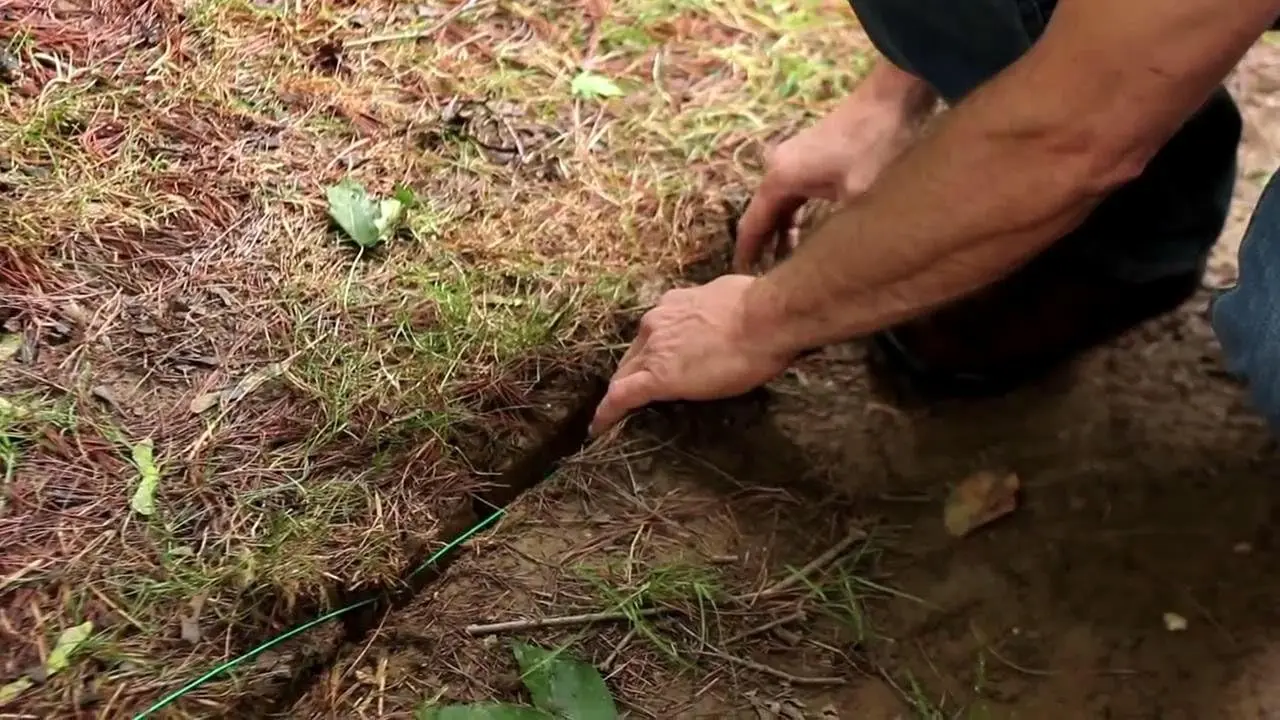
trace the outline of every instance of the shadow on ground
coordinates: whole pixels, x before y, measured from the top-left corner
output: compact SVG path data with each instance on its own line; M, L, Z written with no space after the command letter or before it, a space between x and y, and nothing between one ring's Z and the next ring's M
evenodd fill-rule
M1280 514L1276 451L1267 431L1244 404L1240 389L1220 374L1201 303L1077 364L1039 387L1006 398L909 414L869 401L856 351L833 352L811 361L775 388L770 411L734 419L706 410L687 414L671 435L679 448L719 469L701 476L721 493L731 486L786 489L803 497L811 512L796 514L789 528L794 542L804 542L835 517L875 517L888 532L881 570L895 589L922 602L896 602L875 613L876 639L866 645L866 657L900 685L881 714L893 718L903 698L921 716L1179 718L1280 716L1280 614L1274 526ZM949 485L981 469L1017 472L1024 484L1016 513L965 539L951 538L941 526L942 504ZM877 718L857 690L836 705ZM751 518L740 527L778 529L776 516Z

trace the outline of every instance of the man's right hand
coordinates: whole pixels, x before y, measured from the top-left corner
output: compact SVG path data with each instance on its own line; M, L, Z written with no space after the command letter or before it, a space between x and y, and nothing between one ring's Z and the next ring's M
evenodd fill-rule
M920 120L931 110L937 97L922 81L883 60L845 101L822 120L772 149L766 159L765 176L738 224L733 270L744 275L789 249L779 244L788 242L797 211L811 198L845 203L864 193L884 168L910 145Z

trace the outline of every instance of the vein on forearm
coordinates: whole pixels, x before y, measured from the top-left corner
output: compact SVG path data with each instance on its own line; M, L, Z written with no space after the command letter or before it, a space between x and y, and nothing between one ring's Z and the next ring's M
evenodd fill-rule
M1205 99L1280 9L1277 0L1246 0L1230 14L1222 11L1218 0L1136 0L1118 5L1109 0L1063 0L1044 38L1027 55L952 109L935 130L889 168L864 196L835 214L788 260L761 281L759 311L787 350L798 350L870 332L924 312L1001 278L1078 225L1110 190L1137 176L1150 158Z

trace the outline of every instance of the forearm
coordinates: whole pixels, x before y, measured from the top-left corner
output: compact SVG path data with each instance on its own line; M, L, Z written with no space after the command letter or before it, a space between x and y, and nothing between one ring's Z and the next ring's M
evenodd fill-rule
M1150 157L1203 100L1249 45L1253 25L1264 28L1276 4L1253 0L1236 15L1225 14L1210 0L1185 0L1171 7L1135 0L1135 6L1111 4L1108 0L1064 0L1045 38L1029 54L954 108L935 129L887 170L865 195L832 216L791 258L756 283L748 299L748 315L782 354L868 333L922 313L1001 278L1077 225L1110 190L1137 175Z
M1047 141L1052 120L1042 117L1040 109L1029 106L1021 118L1015 110L1022 98L1005 82L994 82L945 116L935 129L889 167L863 196L837 211L804 242L793 258L774 269L758 283L759 310L777 330L774 339L792 352L869 333L919 314L1001 277L1083 219L1097 200L1097 194L1084 190L1082 158Z

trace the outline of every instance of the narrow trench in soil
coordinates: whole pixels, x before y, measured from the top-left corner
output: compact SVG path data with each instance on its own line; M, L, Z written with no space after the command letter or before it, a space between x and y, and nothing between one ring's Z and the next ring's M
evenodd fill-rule
M365 603L364 607L340 617L342 630L338 639L297 667L269 698L249 693L229 711L227 717L263 716L285 712L309 692L315 683L347 648L365 642L370 632L381 624L387 615L406 606L424 590L434 585L449 567L456 554L449 552L429 567L423 567L434 553L424 548L412 558L396 583L338 594L335 608ZM584 381L562 416L541 429L540 438L533 447L520 455L481 493L474 495L470 507L461 510L440 532L440 541L447 546L471 533L476 525L494 516L551 475L561 460L576 453L586 443L588 427L596 406L604 394L606 383L597 376Z
M336 637L297 654L302 658L268 695L247 692L224 716L230 718L271 715L286 712L304 698L347 648L364 643L372 630L383 624L388 615L410 604L422 591L434 585L449 568L456 554L449 552L430 567L423 568L435 551L425 547L415 553L395 583L354 591L340 590L329 607L341 608L363 603L367 605L340 617L341 627ZM483 492L473 496L469 507L460 508L439 533L440 546L447 546L473 532L474 528L537 486L554 472L560 461L578 452L586 443L589 422L608 385L602 376L578 377L575 386L556 394L561 407L534 423L537 439L531 447L521 449ZM686 267L681 277L685 283L707 282L725 271L729 264L731 245L727 245ZM299 609L293 627L323 614L318 602ZM735 208L726 206L726 225L731 239L738 214ZM618 317L617 337L627 336L628 320Z

